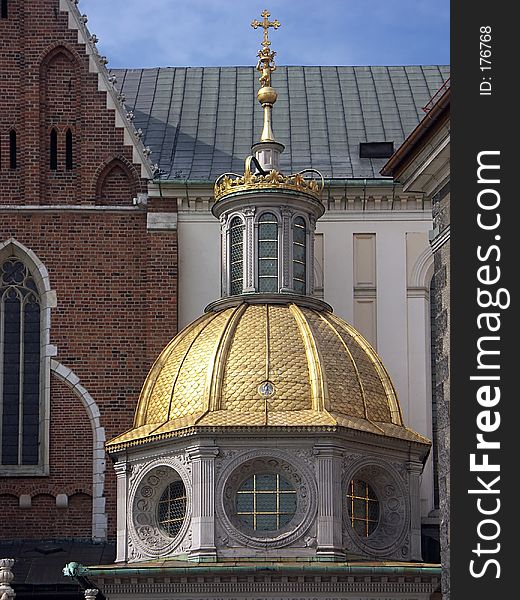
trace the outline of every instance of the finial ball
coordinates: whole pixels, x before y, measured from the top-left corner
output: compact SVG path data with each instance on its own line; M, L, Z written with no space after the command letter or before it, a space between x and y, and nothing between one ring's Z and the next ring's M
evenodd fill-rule
M258 101L262 104L274 104L277 99L277 93L275 89L269 86L261 87L258 91L257 95Z

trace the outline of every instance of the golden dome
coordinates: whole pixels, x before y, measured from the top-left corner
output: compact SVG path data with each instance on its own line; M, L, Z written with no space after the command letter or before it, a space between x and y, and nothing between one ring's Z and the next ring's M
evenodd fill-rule
M206 313L183 330L166 346L150 370L141 393L132 429L109 442L108 446L112 449L148 440L183 435L194 429L229 427L343 427L423 442L428 440L404 427L398 401L390 378L377 354L363 337L352 327L329 311L290 304L243 304Z

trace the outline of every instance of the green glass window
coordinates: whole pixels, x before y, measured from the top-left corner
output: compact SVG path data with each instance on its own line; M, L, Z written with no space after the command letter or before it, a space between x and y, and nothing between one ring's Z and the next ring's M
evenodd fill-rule
M301 294L306 294L306 228L304 219L301 217L297 217L294 222L293 231L293 288L296 293Z
M240 294L243 290L243 269L244 223L239 217L234 217L231 222L230 227L230 291L231 295Z
M287 525L295 515L297 502L296 491L290 482L277 473L266 473L264 474L255 474L246 480L237 491L236 500L236 512L241 523L256 531L275 531Z
M184 521L186 514L186 492L184 484L180 479L169 484L161 495L158 506L158 521L161 528L172 538L178 535Z
M276 293L279 291L278 286L278 222L274 213L263 213L259 220L258 235L258 288L260 292L267 292Z
M27 267L15 257L11 257L0 265L0 451L2 465L37 465L39 461L40 385L40 361L41 357L40 322L40 298L33 278Z
M351 524L356 533L362 537L367 537L371 535L378 525L379 519L379 501L370 485L364 481L354 479L350 481L347 494L348 506L348 512Z

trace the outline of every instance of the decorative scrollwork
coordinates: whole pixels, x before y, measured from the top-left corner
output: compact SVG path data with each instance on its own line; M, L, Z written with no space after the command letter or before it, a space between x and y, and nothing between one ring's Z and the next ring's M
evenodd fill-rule
M185 552L191 547L191 538L188 531L191 511L191 485L189 469L185 467L185 458L182 454L177 457L170 457L156 460L151 463L138 465L133 467L130 483L131 488L129 506L129 538L128 545L130 561L134 561L176 553ZM186 490L186 511L184 521L178 534L173 538L168 536L166 532L159 526L158 517L158 503L162 493L168 484L178 479L182 480Z
M409 553L409 544L404 540L408 534L410 525L410 504L405 480L394 466L381 459L360 457L356 460L354 455L350 455L344 458L344 470L345 476L342 489L346 490L351 479L357 479L367 482L374 490L379 501L379 522L374 532L367 537L359 536L352 527L348 518L347 494L343 492L344 512L344 534L347 547L355 547L357 551L369 556L404 558L403 547Z

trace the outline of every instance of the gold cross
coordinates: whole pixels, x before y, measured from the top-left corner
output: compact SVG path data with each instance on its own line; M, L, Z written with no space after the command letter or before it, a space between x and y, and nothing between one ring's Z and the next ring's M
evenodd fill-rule
M272 16L271 15L266 8L261 14L263 21L253 20L251 26L255 29L261 26L264 29L262 45L266 49L270 44L268 37L268 28L272 26L275 30L282 24L277 20L269 21L268 17Z

